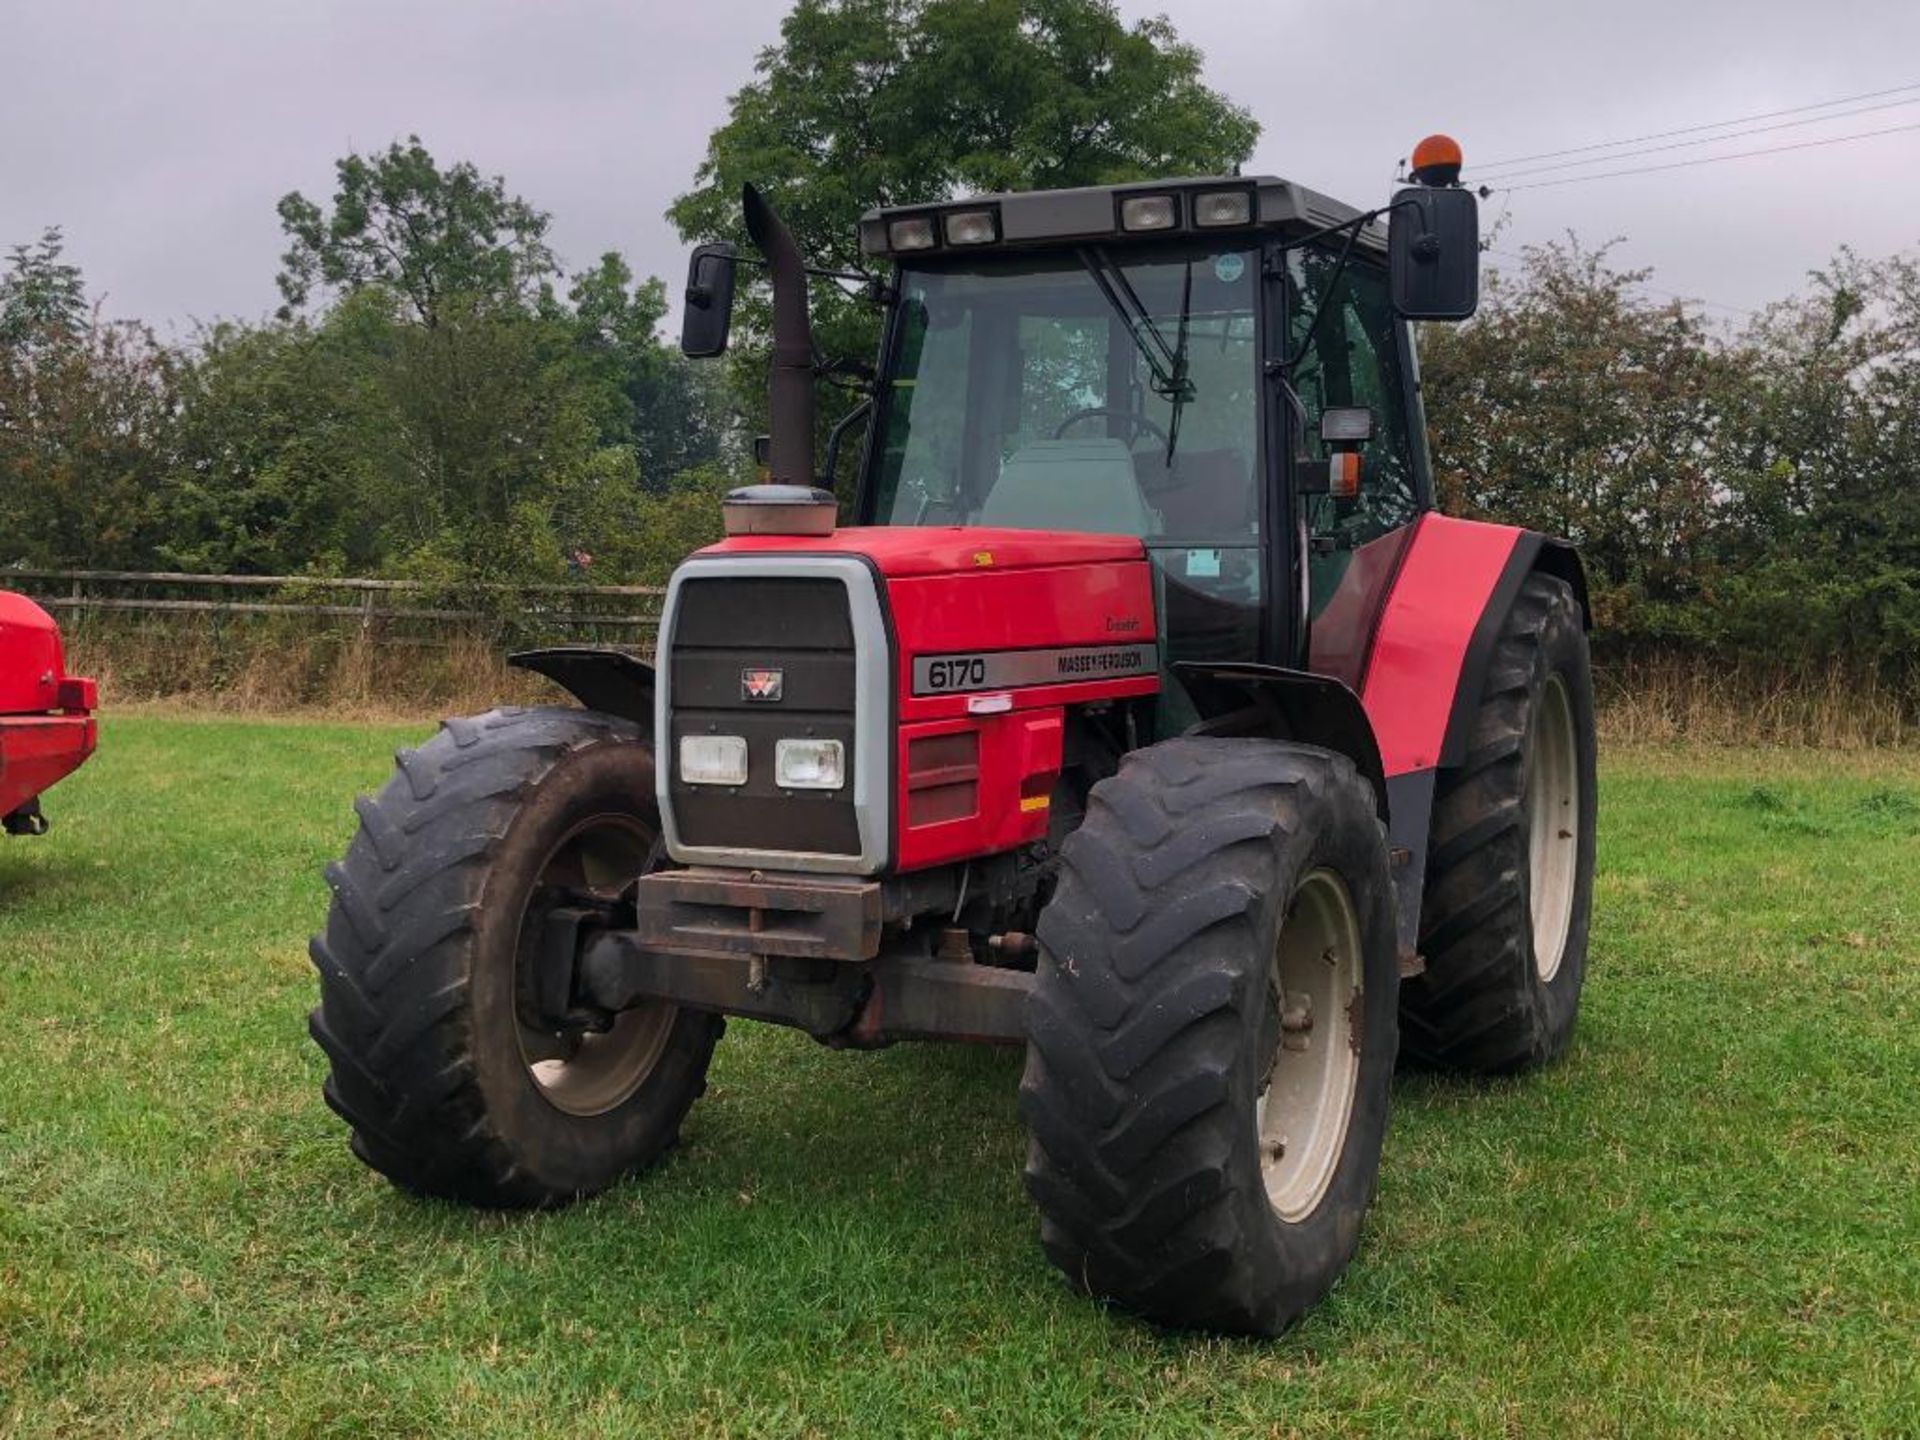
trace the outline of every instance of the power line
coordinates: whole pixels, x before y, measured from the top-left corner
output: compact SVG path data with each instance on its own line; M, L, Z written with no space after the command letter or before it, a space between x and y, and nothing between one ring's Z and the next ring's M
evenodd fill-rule
M1576 160L1566 160L1553 164L1511 170L1493 179L1502 182L1532 175L1577 168L1726 141L1810 125L1823 124L1839 119L1920 104L1920 94L1910 97L1817 116L1806 117L1719 134ZM1469 181L1481 181L1481 172L1473 171Z
M1755 114L1552 151L1525 155L1487 163L1479 168L1483 171L1501 169L1516 165L1609 149L1745 124L1891 96L1920 90L1920 81L1889 88Z
M1694 167L1735 160L1815 148L1920 130L1920 122L1877 130L1674 162L1539 181L1513 186L1494 187L1485 185L1479 187L1487 193L1517 193L1531 190Z

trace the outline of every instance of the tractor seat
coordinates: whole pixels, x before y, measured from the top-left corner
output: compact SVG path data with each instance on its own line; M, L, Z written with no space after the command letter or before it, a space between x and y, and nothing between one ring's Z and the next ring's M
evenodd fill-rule
M1137 460L1141 482L1161 516L1163 534L1177 538L1214 539L1252 538L1257 513L1255 493L1249 483L1247 463L1239 450L1230 447L1176 453L1171 468L1166 467L1162 451L1143 452Z
M1128 446L1118 438L1042 440L1021 447L1004 462L997 481L984 500L974 524L1017 528L1146 536L1156 533L1159 527L1141 492Z

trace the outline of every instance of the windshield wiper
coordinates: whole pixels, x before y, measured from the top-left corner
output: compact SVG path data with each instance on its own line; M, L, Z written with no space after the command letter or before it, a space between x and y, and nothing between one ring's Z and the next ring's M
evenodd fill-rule
M1150 389L1172 405L1167 457L1170 462L1177 439L1181 408L1197 394L1187 371L1187 343L1192 281L1192 261L1188 261L1176 342L1170 345L1120 267L1096 246L1077 250L1077 258L1095 282L1106 301L1123 322L1152 377Z
M1173 368L1176 384L1174 393L1166 397L1170 404L1165 463L1170 468L1178 438L1184 405L1195 396L1196 391L1187 373L1187 360L1192 291L1193 263L1188 259L1185 268L1181 308L1178 321Z

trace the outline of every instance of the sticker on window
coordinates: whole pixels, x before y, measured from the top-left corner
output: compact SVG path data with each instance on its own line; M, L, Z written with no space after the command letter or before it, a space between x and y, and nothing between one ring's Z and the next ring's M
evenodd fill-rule
M1186 552L1186 574L1188 578L1218 578L1221 573L1221 552L1217 549L1191 549Z
M1216 257L1214 264L1214 272L1219 281L1230 284L1240 279L1245 270L1245 261L1242 255L1230 252Z

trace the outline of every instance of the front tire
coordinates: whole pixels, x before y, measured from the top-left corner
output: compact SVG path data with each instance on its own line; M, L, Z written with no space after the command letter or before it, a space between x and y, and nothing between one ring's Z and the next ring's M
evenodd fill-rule
M1277 1334L1322 1297L1351 1258L1375 1187L1396 1049L1398 971L1387 849L1370 788L1345 758L1314 748L1267 740L1180 738L1138 751L1093 791L1086 821L1064 845L1059 888L1039 921L1043 958L1032 1000L1020 1107L1030 1132L1027 1184L1041 1212L1044 1249L1075 1286L1166 1325L1236 1332Z
M1403 1042L1411 1060L1433 1067L1471 1073L1513 1073L1546 1065L1563 1054L1573 1034L1584 977L1591 903L1596 803L1594 717L1588 646L1578 600L1564 580L1536 574L1526 580L1503 627L1470 733L1466 760L1437 779L1419 942L1426 971L1403 987Z
M322 993L309 1028L331 1063L324 1099L352 1128L352 1149L366 1163L408 1190L491 1207L549 1207L599 1190L666 1151L700 1091L721 1020L658 1003L621 1013L605 1031L555 1029L538 1019L533 959L542 909L582 892L611 897L658 860L652 751L634 725L595 712L557 708L502 710L450 722L418 750L399 752L396 772L379 794L356 803L362 824L343 859L326 870L333 897L325 931L310 946Z

